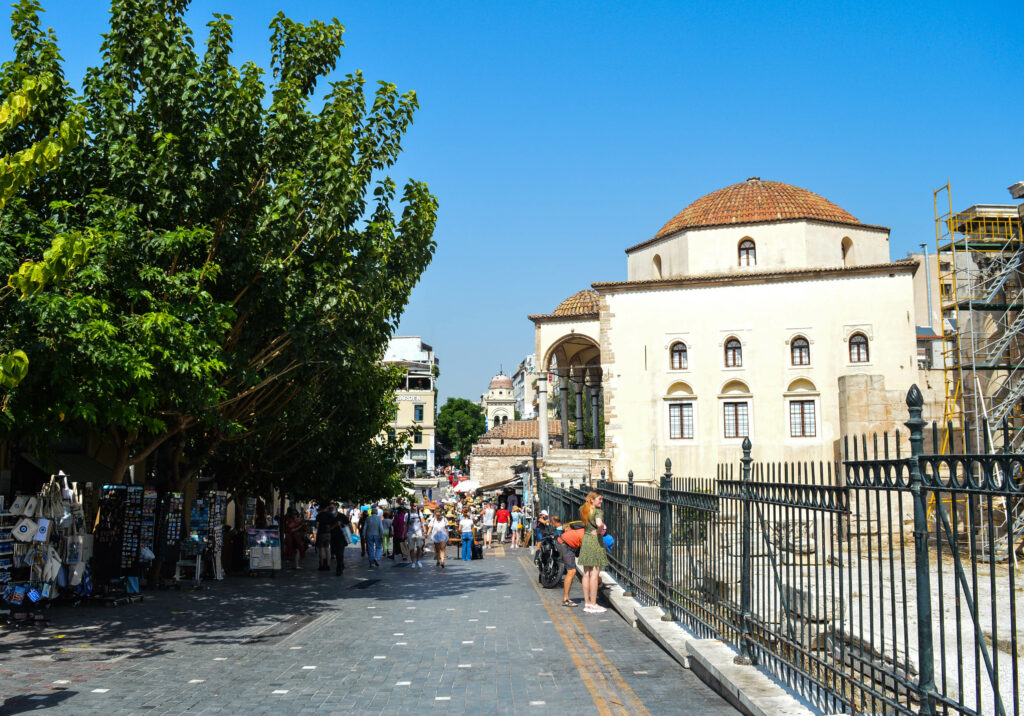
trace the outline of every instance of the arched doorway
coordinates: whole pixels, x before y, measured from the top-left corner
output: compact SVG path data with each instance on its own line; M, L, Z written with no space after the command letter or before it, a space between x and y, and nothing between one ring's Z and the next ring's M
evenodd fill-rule
M601 449L604 444L603 398L600 347L594 339L584 334L572 333L555 340L544 355L541 365L542 375L550 375L554 377L553 395L556 399L555 412L561 426L562 447L577 449ZM545 399L541 409L547 411Z

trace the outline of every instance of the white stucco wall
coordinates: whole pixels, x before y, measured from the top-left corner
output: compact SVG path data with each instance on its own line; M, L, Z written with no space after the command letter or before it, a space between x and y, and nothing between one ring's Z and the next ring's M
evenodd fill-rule
M614 363L605 370L606 395L614 394L605 444L612 447L615 476L624 476L632 469L638 479L650 479L662 470L665 458L671 458L676 475L714 476L717 463L737 460L742 440L723 438L722 390L729 381L741 381L749 387L751 435L756 460L832 460L839 435L838 377L844 374L883 375L888 390L905 390L917 379L912 268L899 267L866 275L839 274L753 284L705 284L654 289L601 289L607 304L607 340L614 353ZM688 383L695 397L695 437L691 440L669 440L666 393L675 382ZM787 390L797 380L809 381L817 390L797 397L816 400L817 435L809 438L793 438L789 435ZM869 338L870 360L867 364L850 364L847 340L857 330ZM810 366L792 366L789 341L800 334L810 340ZM724 368L724 342L735 335L743 345L743 367ZM684 371L669 370L669 346L681 339L688 347L688 367Z
M685 276L785 269L852 266L884 263L889 261L888 231L881 229L871 229L809 221L792 221L694 229L682 232L628 254L628 280L645 280ZM756 249L756 266L739 266L738 244L746 238L753 239ZM842 244L847 237L853 247L844 263ZM661 276L656 275L655 256L661 259Z

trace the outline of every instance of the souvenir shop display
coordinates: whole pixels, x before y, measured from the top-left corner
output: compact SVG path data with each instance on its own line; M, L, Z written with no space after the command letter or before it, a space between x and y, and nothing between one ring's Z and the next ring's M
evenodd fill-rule
M101 491L97 516L93 532L96 546L96 553L93 563L93 578L99 592L112 604L128 603L141 599L140 595L143 555L152 555L152 542L155 530L156 495L142 486L128 485L104 485Z
M67 475L54 475L37 495L18 495L6 511L0 504L0 601L4 606L0 612L16 623L45 623L44 609L63 592L83 594L88 586L88 563L91 555L92 539L86 532L80 496L69 484Z
M263 571L269 571L272 577L274 572L281 569L281 546L280 533L278 529L267 529L247 528L246 532L249 557L249 570L250 574Z
M223 527L226 510L226 493L208 492L194 499L191 506L188 537L182 544L182 560L179 560L175 578L180 580L183 567L195 567L194 582L201 582L203 561L209 559L212 566L212 577L221 581L224 575L221 558L221 552L224 544Z

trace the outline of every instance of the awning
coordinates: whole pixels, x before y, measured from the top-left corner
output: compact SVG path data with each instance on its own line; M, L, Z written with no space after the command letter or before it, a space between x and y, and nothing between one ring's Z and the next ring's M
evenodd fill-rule
M506 487L522 484L523 480L522 476L516 476L500 481L483 486L479 489L483 492L494 492Z

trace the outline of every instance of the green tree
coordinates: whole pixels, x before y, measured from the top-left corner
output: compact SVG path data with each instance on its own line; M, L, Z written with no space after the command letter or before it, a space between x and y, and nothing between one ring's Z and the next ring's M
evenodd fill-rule
M47 381L28 379L11 394L11 408L41 435L61 424L107 436L117 456L113 479L162 450L168 485L179 486L213 459L225 481L243 487L268 479L300 484L316 464L344 464L359 449L360 477L388 484L398 462L374 439L383 432L387 416L376 408L389 397L388 381L367 366L377 363L414 286L433 254L437 203L424 184L410 180L397 200L397 185L388 175L417 105L415 94L383 82L369 98L360 72L333 82L317 108L313 99L318 82L334 70L343 42L340 22L295 23L280 13L271 24L271 85L254 64L231 65L231 18L214 15L204 55L197 55L185 16L188 0L114 0L100 64L88 71L83 85L87 140L61 164L56 180L22 197L1 219L0 245L44 241L48 233L98 229L98 241L82 270L65 286L35 295L7 324L10 335L40 335L25 351ZM37 1L22 0L15 9L16 62L5 64L0 86L26 67L60 63L54 36L39 30ZM51 125L73 107L71 96L52 105ZM243 463L267 445L267 464L248 470Z
M437 433L442 442L451 447L453 451L458 453L460 463L464 465L469 453L479 437L485 430L485 418L481 406L467 399L450 397L440 409L437 419Z

